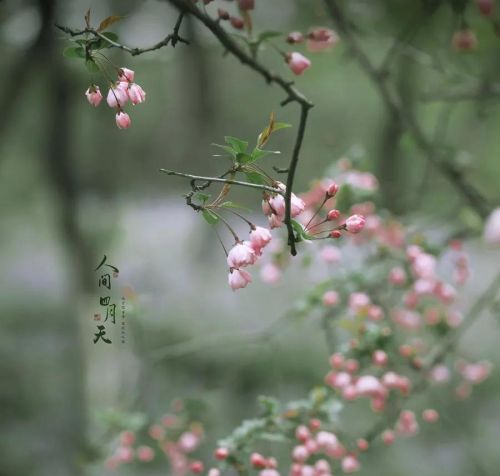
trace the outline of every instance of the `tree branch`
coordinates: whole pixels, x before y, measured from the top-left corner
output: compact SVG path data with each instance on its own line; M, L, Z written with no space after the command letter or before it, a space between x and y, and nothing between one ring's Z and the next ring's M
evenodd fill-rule
M280 190L269 186L240 181L216 177L212 177L198 176L164 169L163 168L159 171L168 175L177 176L192 179L190 180L197 181L215 182L236 185L267 191L271 193L276 193L282 195L284 193Z
M281 104L283 106L292 102L298 103L300 107L300 122L290 163L287 180L287 192L285 196L286 211L285 216L285 222L287 226L288 238L288 242L291 254L296 256L296 249L295 247L296 239L291 220L291 196L296 170L299 160L309 109L314 106L302 93L293 86L293 82L286 80L280 76L272 72L254 58L238 45L220 25L219 23L203 12L190 0L167 0L182 12L191 14L207 27L224 47L230 53L259 74L265 79L268 84L277 84L287 95Z
M189 41L180 36L179 32L184 15L185 14L181 12L174 27L173 32L169 34L161 41L150 47L144 48L132 48L112 40L94 28L87 28L79 30L70 28L62 25L56 24L55 26L62 31L72 36L81 36L86 34L90 34L105 41L112 47L120 49L134 56L157 50L170 44L175 48L178 42L189 44Z

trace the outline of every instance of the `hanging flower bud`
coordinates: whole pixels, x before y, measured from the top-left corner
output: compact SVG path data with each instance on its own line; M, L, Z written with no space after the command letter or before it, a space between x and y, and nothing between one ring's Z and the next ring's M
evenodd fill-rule
M464 28L454 33L452 40L452 44L454 48L460 51L468 51L474 49L477 45L477 38L473 30L468 28Z
M121 82L132 82L134 79L135 73L134 71L127 68L120 68L118 74L118 80Z
M94 85L92 85L86 90L85 94L89 103L95 107L97 107L100 103L101 102L103 97L98 86Z
M301 32L295 31L289 33L286 39L287 43L292 44L302 43L304 40L304 36Z
M125 106L129 99L127 92L122 86L118 85L119 86L112 86L109 90L107 97L107 103L109 107L114 108L119 108Z
M244 28L244 22L242 18L230 16L230 22L233 27L234 28L240 30Z
M145 91L139 85L135 83L132 83L128 89L128 96L133 104L135 105L141 103L145 101L146 95Z
M130 127L131 123L131 122L130 118L128 114L122 111L119 111L116 115L116 124L119 129L126 129Z
M286 54L286 60L292 72L296 75L300 75L311 66L311 61L299 52L294 52Z

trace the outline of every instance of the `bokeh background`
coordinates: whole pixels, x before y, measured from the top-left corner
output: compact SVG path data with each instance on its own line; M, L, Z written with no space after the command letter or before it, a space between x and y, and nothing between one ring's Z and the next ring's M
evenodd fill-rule
M211 229L183 203L187 182L158 173L160 167L202 174L216 174L221 165L210 144L230 135L253 140L274 109L280 120L297 125L296 107L279 108L283 95L230 56L197 24L187 17L181 31L192 43L132 58L119 50L108 53L115 63L136 70L136 80L147 92L147 102L131 110L133 125L127 132L116 129L113 114L105 105L92 110L82 94L93 80L81 62L61 56L68 39L53 26L56 22L80 29L89 6L96 21L113 14L126 16L113 29L127 45L147 46L164 37L176 21L176 13L165 1L98 0L3 0L0 4L0 313L0 473L7 475L67 476L108 474L101 463L111 437L105 422L111 412L140 413L150 420L161 416L175 397L198 400L207 430L206 452L243 419L256 414L258 394L272 394L284 400L300 398L325 375L328 353L317 321L312 319L281 328L272 338L263 338L261 331L288 310L312 278L297 265L288 270L282 284L272 287L257 282L243 292L233 293L227 287L224 255ZM465 243L472 256L474 278L462 300L467 306L499 268L500 254L482 244L480 220L404 135L398 135L375 89L341 42L332 52L313 56L313 67L296 83L314 103L296 183L299 192L336 160L346 155L377 175L381 183L380 204L410 222L426 226L466 227L473 232ZM467 19L480 41L475 53L458 55L449 44L459 22L445 3L396 61L393 71L409 108L414 108L425 131L431 131L444 114L452 113L447 142L453 146L453 159L493 203L500 203L499 116L496 96L457 103L421 102L422 95L498 81L500 42L491 25L471 8ZM462 403L438 393L428 398L445 416L441 424L370 458L362 474L438 476L497 475L500 462L499 374L495 371L491 379L477 390L471 400ZM354 0L347 2L368 53L377 62L399 32L416 14L418 3L405 0ZM126 345L97 346L92 343L99 292L93 270L104 254L120 269L118 285L127 295ZM305 30L312 25L332 26L320 0L257 0L255 23L260 30ZM487 358L500 365L498 318L483 318L463 340L471 358ZM292 149L293 128L276 135L272 145L283 153L273 164L285 167ZM168 475L167 465L157 464L120 468L119 474ZM272 48L262 53L262 60L284 76L290 73ZM255 205L254 195L242 192L243 201Z

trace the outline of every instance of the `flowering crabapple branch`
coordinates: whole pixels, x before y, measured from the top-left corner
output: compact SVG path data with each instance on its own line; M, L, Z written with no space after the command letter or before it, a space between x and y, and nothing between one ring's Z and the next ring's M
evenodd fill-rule
M349 46L359 64L377 88L382 99L390 114L394 116L408 131L412 136L417 146L426 154L427 158L448 180L454 187L458 189L475 211L484 219L490 214L493 208L486 197L477 189L467 181L460 170L435 148L433 144L428 140L410 108L405 108L401 97L395 95L389 88L388 82L389 76L387 72L388 64L385 60L380 69L375 66L358 42L347 18L336 0L324 0L327 8L334 23ZM429 6L428 14L423 18L428 18L437 8L438 2ZM397 49L394 45L390 50L387 57L391 60L396 56Z
M278 85L288 96L281 102L282 106L295 101L300 107L300 119L294 146L287 172L286 191L285 199L286 209L284 222L287 226L288 238L288 243L291 255L296 255L296 244L297 238L292 224L291 205L292 193L295 175L298 164L309 111L314 106L301 92L294 87L293 83L270 71L257 60L254 55L248 53L236 43L222 27L219 22L205 13L191 0L167 0L182 12L191 14L207 27L226 49L243 63L264 77L267 83ZM311 64L305 61L303 66L298 65L296 75ZM294 71L294 57L289 55L286 59ZM302 58L298 58L298 64Z
M180 12L172 33L168 34L164 39L150 47L142 48L130 47L116 41L113 38L102 33L102 28L100 27L96 29L88 27L84 29L74 29L58 24L55 25L58 29L68 34L73 37L91 34L96 39L100 39L107 43L111 47L120 49L134 56L157 50L171 44L173 48L180 42L188 45L190 41L180 36L179 31L183 21L184 14ZM111 24L112 23L108 23L105 28ZM111 18L120 18L118 17L108 17Z

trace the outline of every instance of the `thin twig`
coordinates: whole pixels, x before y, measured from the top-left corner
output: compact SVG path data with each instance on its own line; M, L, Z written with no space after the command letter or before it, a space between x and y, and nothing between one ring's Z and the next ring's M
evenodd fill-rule
M55 26L62 31L74 37L89 34L101 39L107 43L112 47L120 49L134 56L157 50L170 44L174 47L180 42L185 44L189 44L189 41L179 35L179 31L184 14L181 12L174 27L173 32L169 34L161 41L147 48L132 48L110 39L101 32L93 28L77 29L72 29L66 26L56 24Z
M284 192L279 189L264 185L256 184L235 180L227 179L216 177L212 177L200 176L178 172L165 169L161 168L159 172L165 173L168 175L177 176L181 177L188 178L195 181L202 181L222 183L241 186L247 187L278 194L284 195Z

